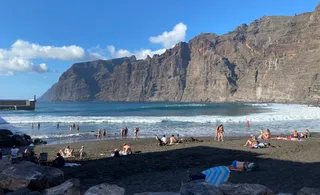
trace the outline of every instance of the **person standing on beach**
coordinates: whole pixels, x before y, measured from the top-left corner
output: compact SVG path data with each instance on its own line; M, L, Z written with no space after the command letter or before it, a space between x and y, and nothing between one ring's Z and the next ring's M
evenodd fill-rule
M139 139L138 136L139 128L138 125L135 129L134 134L135 134L135 138L138 139Z
M224 128L222 124L218 126L217 130L218 132L217 131L218 135L218 141L224 141Z
M125 131L124 134L125 132L125 137L129 136L128 135L128 129L129 128L125 127Z
M106 137L106 129L104 129L103 132L103 137Z
M121 133L121 137L124 137L125 135L125 128L122 128Z
M101 131L102 130L98 129L97 139L101 139Z

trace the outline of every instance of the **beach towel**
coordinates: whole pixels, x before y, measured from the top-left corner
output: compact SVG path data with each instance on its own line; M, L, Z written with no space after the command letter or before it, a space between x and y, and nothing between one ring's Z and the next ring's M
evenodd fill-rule
M205 175L205 181L213 184L217 186L218 186L222 183L226 182L228 179L230 174L230 170L225 166L218 166L202 171L201 173Z
M81 164L73 163L65 163L64 167L76 167L81 166Z

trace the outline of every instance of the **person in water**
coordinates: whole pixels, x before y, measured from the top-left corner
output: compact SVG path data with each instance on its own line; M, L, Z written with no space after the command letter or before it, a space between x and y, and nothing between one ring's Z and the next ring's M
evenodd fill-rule
M122 128L121 133L121 137L124 137L125 135L125 128Z
M76 127L77 132L81 131L80 130L80 126L78 124Z
M101 139L101 131L102 130L98 129L97 139Z
M56 125L56 126L58 130L60 125L59 124L59 121Z
M32 130L34 127L34 123L31 124Z
M128 135L128 131L129 131L127 127L125 127L125 132L124 133L126 138Z
M104 129L103 132L103 137L106 137L106 129Z
M38 129L40 129L40 123L38 123Z
M138 139L139 139L138 136L139 128L138 125L135 129L134 134L135 134L135 138Z

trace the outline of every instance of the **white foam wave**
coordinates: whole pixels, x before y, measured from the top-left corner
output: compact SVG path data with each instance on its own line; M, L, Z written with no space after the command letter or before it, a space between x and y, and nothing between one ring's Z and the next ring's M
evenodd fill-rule
M203 123L207 123L228 122L232 123L243 122L248 120L254 122L277 121L304 120L316 120L320 119L320 108L304 105L297 105L275 104L267 104L270 109L271 110L264 113L259 113L243 116L210 116L206 115L198 116L149 116L151 117L137 116L110 117L104 116L36 116L7 116L2 118L8 123L14 124L27 123L58 123L58 122L67 124L74 123L133 123L137 124L146 123L154 124L152 123L171 122L180 122Z
M78 137L86 135L94 135L97 133L95 132L88 132L86 133L81 133L65 134L54 134L38 135L31 135L32 140L33 139L37 138L41 139L56 138L56 139L63 138L67 138Z
M259 107L269 107L270 105L271 104L263 103L255 103L251 104L244 104L248 106Z

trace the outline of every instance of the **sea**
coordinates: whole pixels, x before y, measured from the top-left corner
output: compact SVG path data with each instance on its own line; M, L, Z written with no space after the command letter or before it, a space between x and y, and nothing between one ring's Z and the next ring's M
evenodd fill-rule
M126 126L129 130L129 138L133 138L134 127L140 127L139 137L169 136L178 134L182 137L192 136L195 137L215 135L215 129L217 125L224 124L225 136L248 136L252 134L259 134L260 129L270 129L272 134L283 135L288 135L295 129L299 131L304 131L308 129L312 132L320 132L320 107L296 104L246 103L180 103L158 102L66 102L37 102L36 111L0 111L0 129L8 129L16 133L20 134L24 133L29 135L33 138L40 138L48 142L48 144L69 143L91 140L96 140L96 137L98 129L106 129L107 133L106 140L111 139L120 139L120 130ZM80 126L80 130L78 133L75 128L70 131L67 127L74 124ZM36 126L40 122L40 129ZM59 122L59 128L56 127ZM32 122L34 126L32 129Z

